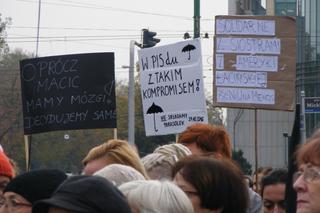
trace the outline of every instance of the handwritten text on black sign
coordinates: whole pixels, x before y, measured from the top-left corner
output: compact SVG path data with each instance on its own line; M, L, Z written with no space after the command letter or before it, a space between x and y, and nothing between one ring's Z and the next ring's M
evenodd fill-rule
M24 128L25 134L29 134L57 130L85 129L96 128L112 128L116 127L116 116L114 66L114 53L94 53L90 54L83 54L56 56L22 60L20 63L23 107L24 117Z

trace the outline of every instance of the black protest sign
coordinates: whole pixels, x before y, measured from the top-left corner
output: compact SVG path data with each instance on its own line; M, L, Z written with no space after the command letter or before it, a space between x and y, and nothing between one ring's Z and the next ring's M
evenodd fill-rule
M20 61L22 95L24 126L24 133L28 134L59 130L91 129L96 128L116 128L116 122L115 82L114 69L114 53L91 53L89 54L79 54L44 57L24 60Z

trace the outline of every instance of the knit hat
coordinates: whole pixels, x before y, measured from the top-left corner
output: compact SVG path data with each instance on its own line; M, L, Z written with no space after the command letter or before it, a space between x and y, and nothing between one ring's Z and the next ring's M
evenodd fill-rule
M182 158L192 154L190 150L185 146L181 144L175 143L171 143L173 144L169 144L163 145L155 149L153 153L147 155L141 159L142 162L146 170L148 171L155 166L160 165L165 163L169 165L168 166L172 167L176 162Z
M81 175L70 177L58 188L51 198L39 201L33 206L32 213L47 213L51 206L74 212L81 213L131 213L130 207L126 200L124 196L111 182L101 177L97 176L86 176Z
M177 159L180 159L187 156L192 154L190 150L185 145L177 143L173 143L169 144L163 145L155 149L153 153L157 153L169 156L171 156L175 155Z
M5 176L10 178L11 179L13 178L13 174L14 174L12 165L11 164L8 157L6 155L3 151L0 151L0 176Z
M43 169L39 170L36 170L22 174L12 179L5 188L3 192L12 192L16 193L20 195L33 204L40 199L44 199L49 198L56 189L67 177L65 173L59 170L53 169Z

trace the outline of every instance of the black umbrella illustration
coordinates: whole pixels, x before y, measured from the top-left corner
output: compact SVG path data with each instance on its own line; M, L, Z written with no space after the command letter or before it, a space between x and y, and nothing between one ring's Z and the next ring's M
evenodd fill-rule
M155 113L159 113L164 111L163 110L160 106L154 104L154 101L152 105L151 106L151 107L148 108L147 113L148 114L153 114L154 118L154 129L157 133L158 129L156 127L155 117Z
M189 52L189 55L188 60L190 60L190 53L191 51L196 49L196 47L194 45L190 44L186 45L184 48L183 46L182 52Z

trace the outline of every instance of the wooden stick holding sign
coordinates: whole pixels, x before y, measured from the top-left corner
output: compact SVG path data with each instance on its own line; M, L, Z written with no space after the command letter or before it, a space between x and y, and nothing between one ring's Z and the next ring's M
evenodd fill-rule
M117 138L117 128L114 128L113 130L114 136L115 141Z
M30 170L30 164L31 160L30 162L31 156L31 145L32 135L24 135L25 146L26 166L26 171L29 172Z
M254 109L254 139L255 155L255 168L256 174L255 176L257 187L258 190L258 171L257 173L258 169L258 143L257 122L257 109Z

